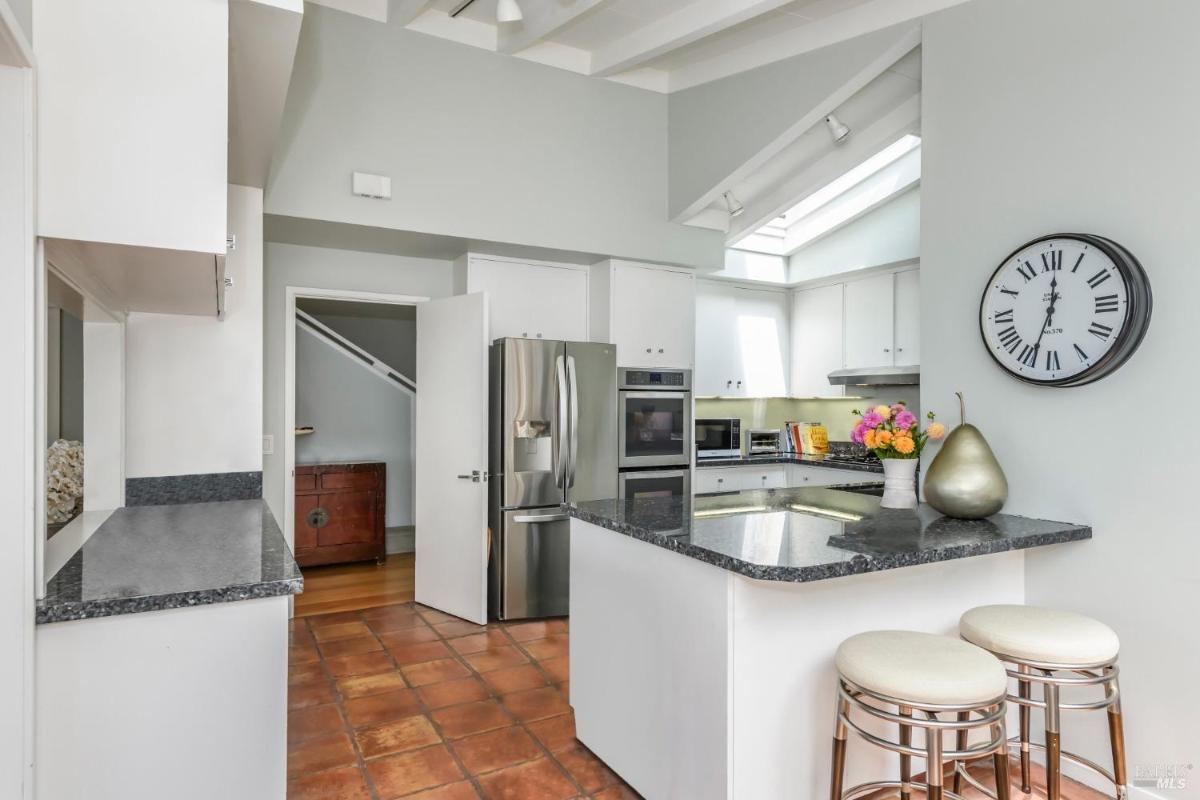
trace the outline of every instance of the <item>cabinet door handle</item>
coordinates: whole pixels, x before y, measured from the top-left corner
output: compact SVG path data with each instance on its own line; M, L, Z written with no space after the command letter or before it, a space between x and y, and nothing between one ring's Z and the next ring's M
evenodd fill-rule
M900 347L898 347L897 350L897 352L903 352L904 348Z
M890 352L890 348L885 348L882 350L886 353Z
M652 352L652 348L647 348L646 351L647 353L651 353Z
M660 354L664 353L664 349L662 348L658 348L658 353Z
M732 380L728 380L726 383L726 387L731 389L733 382Z

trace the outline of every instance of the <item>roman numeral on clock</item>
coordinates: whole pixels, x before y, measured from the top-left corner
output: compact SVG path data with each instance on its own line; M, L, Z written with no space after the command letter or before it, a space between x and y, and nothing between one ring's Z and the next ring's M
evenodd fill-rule
M1088 355L1082 350L1078 344L1073 344L1073 347L1079 358L1083 362L1087 362L1089 359Z
M1037 351L1037 347L1035 346L1025 345L1021 352L1019 359L1022 364L1032 367L1036 365Z
M1060 363L1058 354L1056 350L1046 350L1046 364L1045 369L1052 372L1060 370Z
M1014 352L1021 342L1021 338L1013 325L1008 327L997 334L1001 344L1005 348L1010 352Z
M1103 269L1087 280L1090 287L1094 289L1104 282L1111 276L1107 269Z
M1010 310L998 311L994 313L993 321L997 324L1002 324L1007 323L1011 324L1014 320L1013 316L1014 312L1011 308Z
M1031 265L1029 261L1025 261L1022 265L1018 265L1017 270L1027 283L1032 280L1037 274L1035 268Z
M1086 254L1081 252L1076 262L1071 271L1073 274L1077 271L1083 260Z
M1062 262L1062 250L1056 250L1041 254L1041 258L1043 266L1043 272L1054 271L1061 270Z
M1115 294L1100 296L1095 297L1095 309L1096 313L1108 313L1117 311L1119 305L1118 296Z
M1088 329L1089 333L1104 341L1107 341L1113 330L1113 328L1099 323L1093 322Z
M1019 292L1004 287L1000 287L999 291L1004 294L1006 294L1014 297L1019 296Z

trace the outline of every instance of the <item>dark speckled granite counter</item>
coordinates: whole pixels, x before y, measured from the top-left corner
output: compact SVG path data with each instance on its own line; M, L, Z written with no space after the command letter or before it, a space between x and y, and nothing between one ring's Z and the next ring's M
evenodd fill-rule
M589 501L566 508L573 517L757 580L805 582L1086 539L1093 535L1089 526L1000 514L984 520L968 521L946 518L924 504L917 511L881 509L878 497L834 488L792 488L676 498Z
M280 530L265 503L260 499L236 501L122 508L112 514L48 583L46 597L37 604L36 622L40 624L295 594L303 589L301 573Z
M835 458L788 453L777 454L745 455L736 457L704 458L696 458L696 468L751 466L767 464L794 464L883 474L883 464L877 460L867 463L840 461Z

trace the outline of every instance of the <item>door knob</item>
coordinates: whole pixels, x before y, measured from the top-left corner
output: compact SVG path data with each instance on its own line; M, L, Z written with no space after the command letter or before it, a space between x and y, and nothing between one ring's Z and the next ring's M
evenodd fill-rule
M474 470L469 474L461 474L457 475L457 479L470 480L473 482L481 482L481 472L478 470Z

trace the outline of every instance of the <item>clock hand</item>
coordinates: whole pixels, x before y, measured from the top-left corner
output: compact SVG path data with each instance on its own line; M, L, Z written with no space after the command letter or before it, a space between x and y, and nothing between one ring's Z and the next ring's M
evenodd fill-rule
M1037 353L1040 352L1040 345L1046 330L1051 324L1055 308L1055 304L1059 296L1056 291L1057 281L1057 277L1053 276L1051 285L1050 302L1047 310L1047 314L1038 338L1034 346L1034 354L1035 362Z

